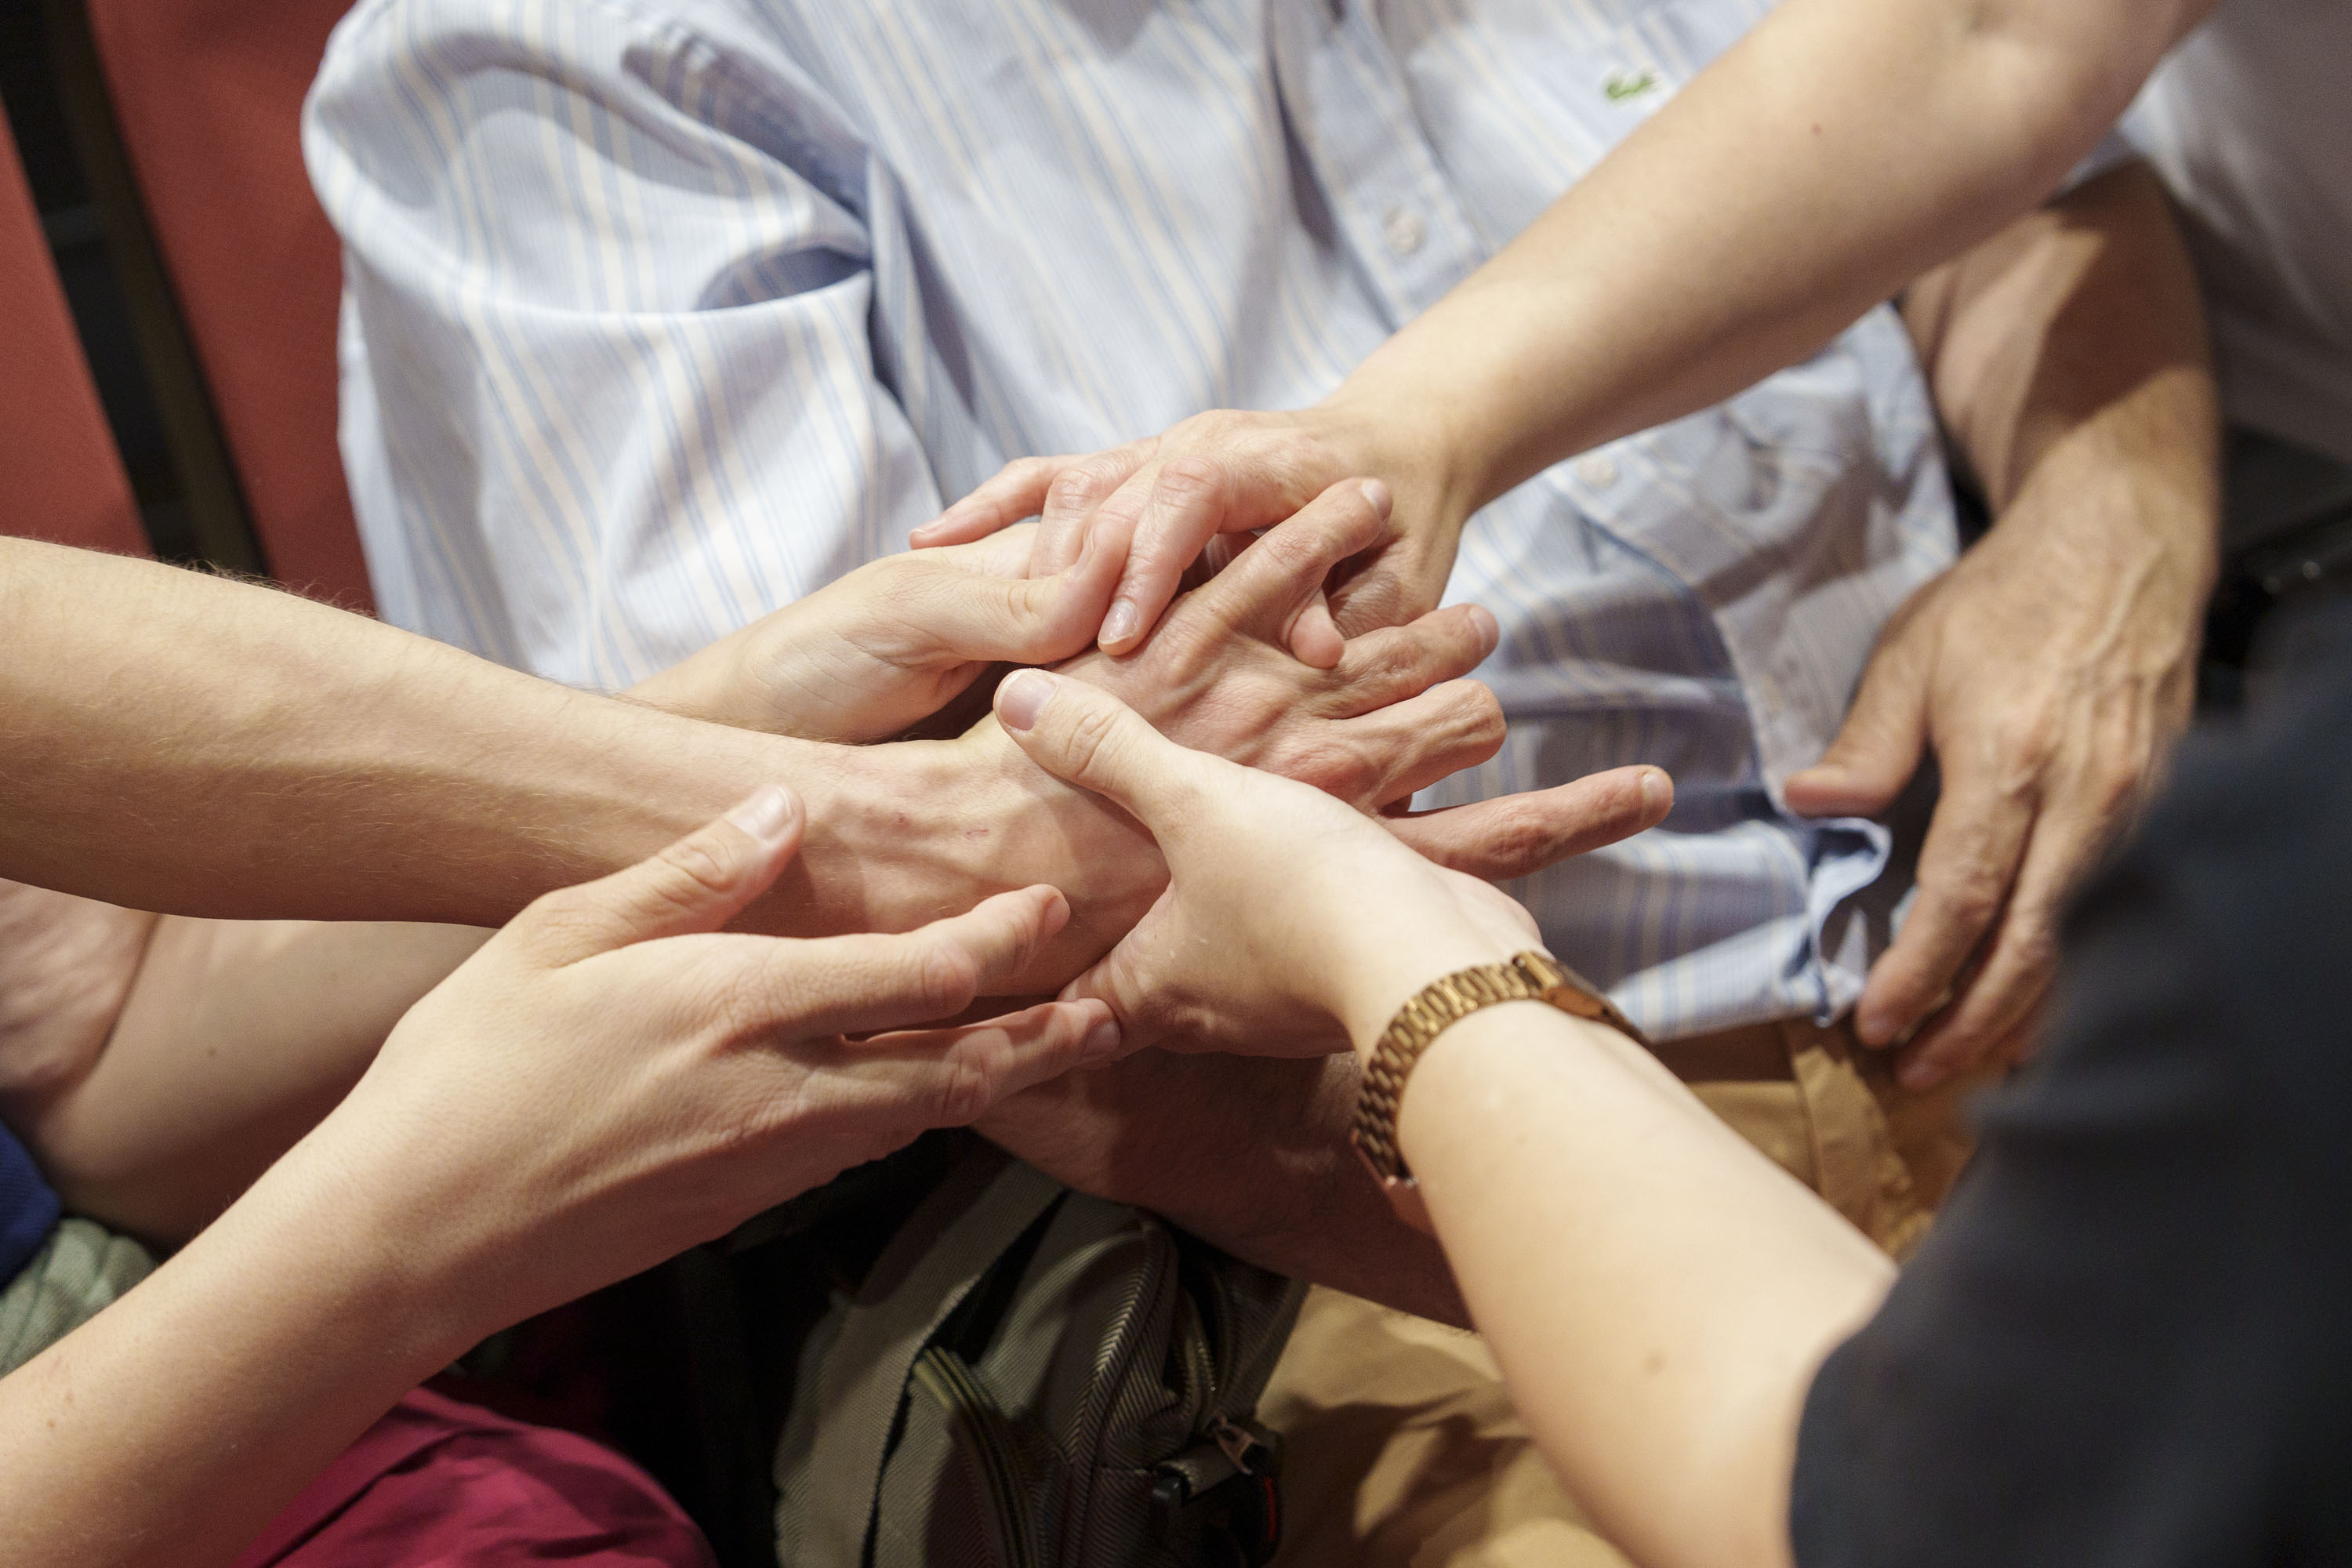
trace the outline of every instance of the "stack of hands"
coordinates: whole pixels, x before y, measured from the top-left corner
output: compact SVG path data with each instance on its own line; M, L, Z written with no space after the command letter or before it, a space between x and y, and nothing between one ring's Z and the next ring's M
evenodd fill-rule
M1673 793L1659 769L1627 766L1546 791L1415 815L1413 793L1496 752L1505 731L1496 697L1465 676L1496 649L1496 621L1477 606L1435 608L1476 486L1351 477L1437 471L1353 441L1345 407L1315 415L1211 415L1111 455L1018 464L918 535L918 543L737 633L628 694L686 717L809 741L925 747L936 777L992 780L1020 809L963 825L974 867L1023 866L1052 881L884 922L916 929L809 940L740 933L738 916L768 928L795 851L827 826L774 786L637 866L537 900L404 1016L350 1095L145 1287L146 1317L107 1312L7 1381L4 1399L42 1411L57 1454L113 1453L125 1479L176 1465L159 1518L220 1479L180 1453L121 1446L125 1425L163 1435L193 1428L131 1349L145 1321L218 1321L217 1364L269 1363L297 1332L325 1365L362 1368L305 1395L299 1419L258 1393L247 1422L294 1479L488 1332L646 1267L937 1126L972 1124L1077 1184L1112 1161L1156 1160L1149 1135L1198 1053L1339 1060L1370 1047L1400 1004L1438 976L1538 944L1528 912L1492 886L1659 824ZM2062 891L2135 805L2188 701L2180 624L2197 584L2147 570L2118 617L2112 582L2094 581L2100 519L2055 518L2040 531L2010 526L1914 598L1889 627L1836 745L1786 788L1791 810L1847 815L1884 810L1933 749L1945 791L1923 855L1919 905L1869 980L1857 1025L1867 1044L1903 1046L1906 1079L1924 1085L2023 1039L2051 966L2051 927ZM291 1491L257 1484L205 1516L212 1546L233 1551ZM291 1279L265 1312L248 1310L253 1278ZM26 1495L74 1495L27 1471Z
M722 931L779 877L809 827L797 799L774 787L642 865L539 900L406 1016L354 1092L318 1131L268 1181L296 1181L305 1170L401 1210L386 1222L467 1280L495 1257L507 1288L479 1304L453 1342L622 1277L935 1127L972 1123L1032 1086L1144 1048L1316 1058L1370 1044L1402 1000L1438 973L1524 950L1536 941L1531 918L1492 884L1654 826L1672 804L1663 772L1630 766L1543 793L1424 814L1404 810L1413 792L1494 754L1504 730L1493 694L1463 677L1495 648L1496 623L1481 608L1459 605L1338 637L1324 585L1389 532L1385 487L1351 479L1333 485L1164 605L1149 637L1095 647L1126 558L1108 537L1078 541L1056 571L1034 562L1047 531L1031 524L877 562L710 647L630 694L688 716L816 740L881 742L957 707L994 666L1022 665L965 731L963 767L1022 770L1087 868L1083 886L1023 889L906 933L792 940ZM977 1022L930 1025L1055 990L1058 996ZM1291 654L1312 623L1332 639L1313 661Z
M1140 1048L1315 1056L1366 1045L1406 995L1449 970L1505 956L1536 941L1527 912L1491 886L1659 823L1672 787L1656 768L1623 768L1546 792L1418 816L1403 809L1413 792L1496 752L1504 725L1493 694L1464 678L1496 648L1496 621L1478 606L1436 607L1480 480L1370 436L1383 425L1345 398L1301 414L1207 414L1111 453L1018 461L916 535L917 551L877 563L734 635L631 693L691 717L815 740L865 742L962 723L961 767L1019 773L1066 844L1074 886L1013 894L908 936L778 943L679 932L720 925L789 853L796 826L764 838L716 826L654 866L538 907L475 962L505 972L554 950L530 932L550 920L575 927L648 878L708 888L687 926L603 915L613 1014L633 1006L622 948L688 940L733 955L753 994L727 1004L730 1033L696 1045L702 1071L740 1073L749 1126L777 1141L749 1186L693 1183L707 1206L648 1231L646 1247L676 1248L930 1126L973 1121L1029 1086ZM2143 799L2189 700L2180 627L2198 584L2151 574L2134 614L2116 617L2110 583L2085 583L2104 519L2058 516L2030 489L2014 505L2046 526L2009 527L1916 596L1889 626L1836 744L1786 787L1794 812L1868 816L1889 808L1932 751L1944 790L1922 857L1918 904L1870 978L1856 1020L1865 1044L1895 1047L1914 1088L2025 1048L2053 963L2054 918L2065 889ZM1056 1000L982 1024L854 1046L839 1033L948 1016L981 996L1055 994ZM630 1147L637 1135L567 1116L565 1137ZM1053 668L1005 679L987 716L983 677L1005 665ZM401 1062L423 1029L412 1018L384 1062ZM854 1023L834 1010L854 993L869 998ZM457 1019L436 995L417 1016ZM754 1103L792 1107L767 1122Z

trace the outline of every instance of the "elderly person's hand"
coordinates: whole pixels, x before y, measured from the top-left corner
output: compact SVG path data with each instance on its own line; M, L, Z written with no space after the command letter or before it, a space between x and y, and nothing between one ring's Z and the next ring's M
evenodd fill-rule
M1080 548L1062 568L1030 574L1035 528L1024 525L954 548L907 552L877 560L735 632L631 689L631 697L685 716L803 739L857 743L897 735L954 700L994 662L1048 663L1079 653L1093 642L1119 575L1119 561L1103 547Z
M1106 551L1124 568L1099 636L1104 651L1121 654L1139 646L1178 591L1184 574L1213 541L1279 523L1349 475L1374 477L1395 497L1388 525L1337 576L1328 603L1313 603L1292 627L1289 643L1298 658L1326 668L1338 660L1343 639L1376 627L1403 624L1436 607L1443 595L1471 500L1468 485L1452 476L1434 444L1424 451L1401 446L1418 421L1374 416L1352 386L1312 409L1268 413L1216 410L1183 420L1161 435L1104 452L1018 459L911 536L918 548L955 545L1041 517L1031 570L1039 574L1065 571L1088 549Z
M1476 606L1455 606L1349 640L1333 668L1314 668L1289 656L1285 642L1333 567L1381 534L1385 492L1352 480L1331 487L1292 519L1249 543L1223 570L1181 597L1147 644L1126 657L1092 653L1062 667L1068 677L1113 689L1170 739L1312 784L1380 820L1392 837L1439 863L1496 880L1517 877L1647 827L1656 821L1637 786L1641 770L1622 769L1563 787L1412 816L1397 811L1415 790L1495 753L1505 729L1497 702L1485 686L1458 679L1493 648L1495 622ZM1164 885L1165 874L1150 840L1126 814L1039 772L990 720L961 740L965 772L1004 771L1035 787L1037 808L1001 850L1023 865L1066 858L1070 869L1052 873L1078 909L1072 932L1029 981L1056 986L1135 924ZM1082 957L1055 972L1075 947Z
M1132 1046L1184 1034L1192 1048L1321 1055L1376 1037L1398 1005L1435 977L1539 945L1531 917L1496 888L1414 854L1370 820L1316 790L1172 743L1111 695L1043 671L1017 671L996 692L997 719L1041 768L1108 799L1150 831L1170 868L1170 886L1135 930L1063 994L1108 1000ZM1636 768L1616 785L1631 790L1639 815L1664 815L1672 792L1662 772Z
M1904 1042L1897 1072L1906 1087L1924 1089L1982 1060L2021 1054L2056 963L2057 921L2067 892L2149 796L2170 745L2189 719L2207 568L2199 549L2174 547L2147 519L2166 498L2133 494L2127 468L2110 476L2122 482L2080 486L2056 464L2037 471L1991 533L1944 574L1918 590L1885 627L1842 731L1820 763L1787 779L1790 809L1811 816L1874 816L1890 807L1932 750L1941 789L1919 860L1917 896L1895 942L1874 964L1854 1015L1858 1036L1872 1047Z

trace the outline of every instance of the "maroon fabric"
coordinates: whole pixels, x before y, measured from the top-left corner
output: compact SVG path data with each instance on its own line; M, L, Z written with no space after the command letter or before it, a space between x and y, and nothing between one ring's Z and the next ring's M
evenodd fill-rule
M0 114L0 533L41 538L123 553L144 554L148 548L131 489L89 373L5 116Z
M237 1568L501 1568L556 1562L605 1568L715 1568L715 1559L699 1531L654 1480L619 1456L573 1434L523 1424L424 1389L409 1394L320 1475L237 1561Z
M350 0L86 0L117 122L271 573L289 587L359 610L373 605L336 443L336 327L341 279L339 245L308 183L299 148L300 106L331 31Z

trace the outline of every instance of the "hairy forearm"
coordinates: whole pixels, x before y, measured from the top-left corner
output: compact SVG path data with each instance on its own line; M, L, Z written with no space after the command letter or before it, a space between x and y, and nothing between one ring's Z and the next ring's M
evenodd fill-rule
M769 783L782 782L803 795L811 823L804 851L747 922L782 934L906 928L985 882L995 801L970 802L956 791L956 757L940 747L846 748L750 734L546 683L382 625L259 587L86 552L0 539L0 875L132 908L226 918L388 919L495 926L538 895L631 864Z
M2182 552L2184 564L2209 574L2218 518L2219 403L2197 279L2158 180L2144 165L2131 164L2093 181L1922 278L1905 292L1903 312L1928 373L1944 427L1998 519L2047 465L2083 478L2102 468L2131 477L2141 503L2131 510L2136 532Z
M1790 0L1693 82L1485 267L1367 361L1331 403L1380 472L1429 473L1428 494L1399 499L1455 519L1575 450L1702 408L1812 350L1916 275L1990 233L2046 195L2120 111L2163 52L2210 0L1918 0L1867 6L1841 0Z
M1893 1268L1857 1231L1722 1125L1644 1051L1616 1033L1528 1002L1490 1008L1448 1028L1416 1066L1402 1107L1399 1134L1476 1323L1496 1357L1516 1405L1565 1482L1612 1537L1645 1568L1750 1568L1786 1563L1790 1472L1801 1398L1822 1357L1877 1306Z

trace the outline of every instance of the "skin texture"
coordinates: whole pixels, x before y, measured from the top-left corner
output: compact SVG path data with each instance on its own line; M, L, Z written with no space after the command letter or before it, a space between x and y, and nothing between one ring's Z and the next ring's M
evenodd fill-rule
M1155 852L1125 816L1038 771L992 722L953 741L860 748L782 742L652 711L650 699L699 703L716 716L804 735L869 706L897 721L975 679L982 662L1087 648L1108 576L1057 585L1026 579L1017 535L971 549L877 563L614 702L551 688L383 627L251 587L38 546L19 563L63 594L104 584L166 628L235 611L245 640L176 688L168 680L96 727L90 743L129 770L124 794L249 857L264 872L187 896L294 902L473 899L464 909L496 908L500 882L586 858L594 834L630 843L681 794L782 761L833 784L846 829L806 834L837 868L819 879L797 861L777 879L819 901L814 911L770 891L745 913L746 927L806 932L907 926L1034 873L1067 885L1073 917L1036 950L1029 973L990 979L1013 995L1052 991L1139 918L1165 880ZM474 926L156 918L31 887L0 884L0 1110L75 1209L166 1246L193 1237L352 1088L403 1012L484 940ZM1188 597L1150 646L1122 659L1087 655L1086 678L1115 684L1187 741L1310 779L1370 811L1492 750L1501 731L1491 697L1458 675L1491 647L1492 621L1466 608L1363 638L1333 672L1303 668L1281 649L1283 631L1330 564L1381 526L1374 499L1349 485ZM1649 825L1621 775L1388 826L1424 853L1504 878ZM296 808L279 836L261 805L203 769L237 760L225 743L194 759L141 747L130 726L143 719L181 738L205 716L250 740L265 776L292 777L305 763L334 758L366 806L355 842L381 844L407 810L411 868L378 882L364 856L307 861L294 833L324 830ZM71 869L88 887L180 874L136 860L137 833L105 841L18 757L28 817L47 812L89 851ZM85 616L75 630L30 616L17 623L30 648L49 635L56 657L25 661L70 683L79 637L110 644L118 629ZM512 826L504 838L470 821L457 841L482 862L416 853L451 813L431 784ZM291 667L327 692L389 703L388 711L270 697L268 682ZM563 726L577 721L609 752L591 757ZM799 710L777 706L778 693L814 697ZM166 781L203 786L167 799ZM849 798L862 778L879 798Z
M1563 1480L1608 1535L1645 1568L1786 1568L1789 1479L1802 1395L1822 1358L1884 1298L1893 1268L1860 1235L1715 1119L1649 1055L1624 1036L1532 1002L1487 1008L1442 1033L1407 1081L1399 1134L1473 1320L1497 1357L1516 1405ZM1495 889L1407 855L1312 791L1173 746L1107 695L1040 672L1023 672L998 690L998 714L1040 763L1114 800L1153 832L1171 869L1169 922L1223 933L1214 951L1140 929L1071 990L1082 994L1121 969L1145 984L1218 997L1238 1016L1316 1011L1366 1056L1399 1005L1433 979L1528 947L1528 917Z
M1997 521L1983 542L1904 605L1886 627L1842 731L1819 764L1788 780L1790 808L1811 815L1875 815L1889 808L1928 753L1939 765L1941 795L1920 859L1917 900L1896 941L1874 968L1856 1012L1857 1034L1872 1046L1903 1040L1902 1081L1923 1089L1982 1059L2022 1054L2054 967L2056 919L2068 890L2149 798L2191 710L2202 610L2216 569L2220 416L2192 274L2153 174L2135 164L2105 176L1919 281L1904 301L1955 447L1975 475Z
M1789 0L1681 91L1484 267L1375 353L1325 405L1286 416L1203 415L1113 453L1017 462L917 534L918 544L952 544L1044 511L1039 567L1058 572L1097 521L1132 553L1102 638L1115 649L1145 634L1207 538L1276 521L1343 474L1377 474L1396 487L1402 523L1350 595L1360 625L1406 618L1437 602L1463 520L1485 502L1575 451L1704 407L1810 353L1904 284L1997 231L2045 196L2112 122L2168 47L2210 8L2210 0L1931 0L1885 6Z
M1914 284L1905 308L1956 452L1979 478L1996 523L1987 540L1905 606L1885 630L1844 729L1821 763L1788 780L1789 806L1805 815L1874 815L1889 807L1928 752L1941 765L1943 791L1920 868L1920 896L1897 942L1873 969L1856 1018L1866 1044L1904 1047L1903 1081L1924 1090L1958 1070L2025 1051L2052 966L2052 924L2063 895L2147 796L2189 711L2201 606L2211 580L2218 527L2218 409L2193 273L2153 176L2126 167L2069 194ZM1039 563L1108 535L1130 543L1129 584L1283 505L1331 468L1374 460L1411 521L1331 580L1327 607L1297 622L1292 641L1311 659L1360 623L1405 612L1441 593L1463 517L1495 491L1432 479L1460 454L1414 445L1433 407L1453 407L1397 371L1443 378L1441 320L1455 295L1375 353L1325 406L1290 414L1211 412L1118 452L1016 464L940 520L938 537L954 537L1042 505ZM1496 259L1506 277L1448 328L1490 348L1541 340L1572 314L1565 299L1534 289L1540 258L1569 242L1538 238L1556 212ZM1584 360L1563 350L1548 380L1502 379L1537 400L1571 396ZM1479 431L1507 430L1528 411L1493 405ZM1513 326L1496 311L1497 296L1517 299L1528 319ZM1696 86L1658 116L1660 123L1699 92Z
M967 1121L1004 1093L1115 1050L1118 1036L1100 1004L1052 1005L966 1027L905 1031L898 1026L957 1013L991 980L1018 970L1068 911L1049 887L1010 893L911 933L796 941L719 932L786 865L804 836L800 804L773 786L642 865L536 901L405 1016L355 1089L220 1218L122 1300L0 1383L0 1553L14 1564L224 1563L316 1472L405 1391L490 1331L654 1263L929 1127Z

